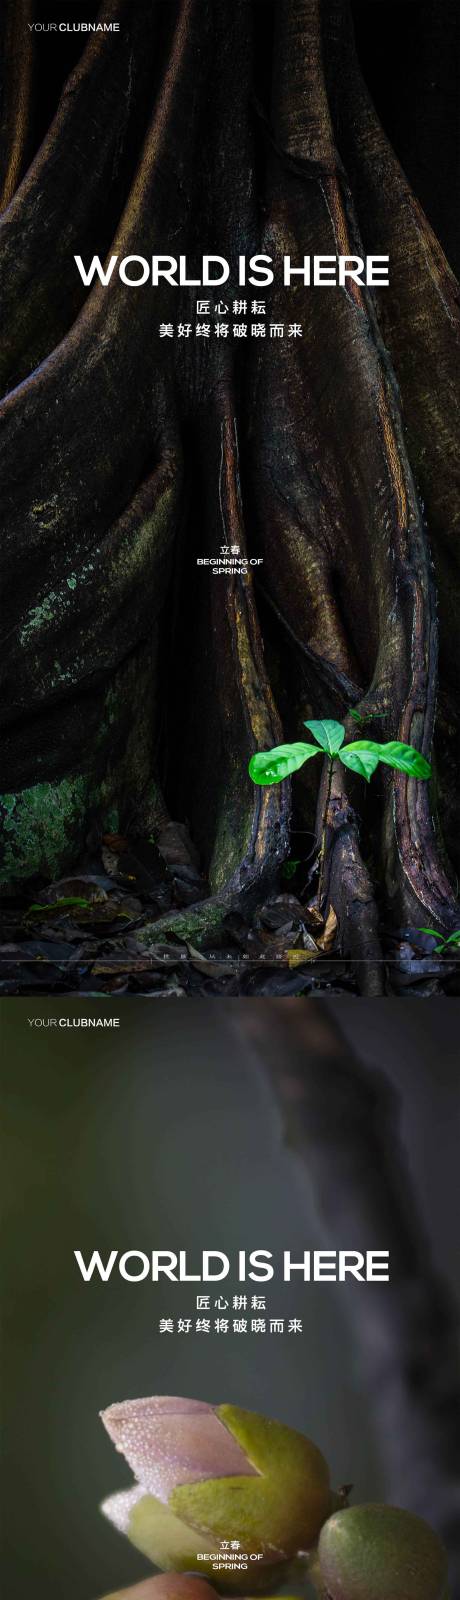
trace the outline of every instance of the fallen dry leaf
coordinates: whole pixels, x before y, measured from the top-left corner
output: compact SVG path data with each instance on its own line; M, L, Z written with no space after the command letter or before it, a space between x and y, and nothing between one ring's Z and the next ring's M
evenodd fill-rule
M161 830L156 842L166 864L171 867L183 865L198 869L199 859L197 851L190 837L187 827L182 823L171 821Z
M210 957L197 950L188 942L187 946L192 966L203 975L215 978L226 976L237 971L240 964L240 959L237 954L233 962L228 959L224 961L214 957Z
M287 964L290 969L297 967L309 962L313 961L319 957L320 953L319 949L291 949L286 952Z
M335 942L338 924L334 907L330 904L323 932L317 936L317 944L324 953L329 953Z
M304 913L305 918L308 924L316 928L323 928L324 924L324 918L321 912L318 908L317 900L315 899L307 904Z

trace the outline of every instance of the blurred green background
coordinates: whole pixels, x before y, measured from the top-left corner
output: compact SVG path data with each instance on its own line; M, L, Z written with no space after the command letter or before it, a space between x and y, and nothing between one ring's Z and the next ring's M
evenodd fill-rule
M186 1248L196 1256L206 1246L235 1256L239 1247L298 1251L321 1244L314 1192L281 1137L279 1116L264 1073L232 1028L233 1009L253 1002L148 1005L124 1000L120 1005L5 1001L0 1009L2 1044L3 1244L2 1249L3 1353L3 1593L11 1600L90 1600L147 1574L147 1563L100 1517L100 1499L129 1481L129 1472L112 1447L97 1416L100 1408L128 1396L165 1392L236 1403L269 1413L308 1432L328 1456L334 1483L353 1481L355 1499L378 1499L388 1487L371 1409L365 1395L347 1315L347 1287L267 1284L267 1307L273 1315L303 1316L303 1336L160 1336L158 1317L194 1315L197 1285L129 1285L114 1275L108 1284L83 1284L72 1251ZM373 1069L381 1062L403 1092L402 1123L408 1160L442 1269L457 1293L458 1251L453 1187L458 1161L458 1071L454 1005L339 1001L337 1016ZM120 1014L119 1032L38 1031L27 1026L29 1017L76 1016ZM337 1246L356 1247L356 1241L338 1237ZM221 1290L243 1291L234 1279Z

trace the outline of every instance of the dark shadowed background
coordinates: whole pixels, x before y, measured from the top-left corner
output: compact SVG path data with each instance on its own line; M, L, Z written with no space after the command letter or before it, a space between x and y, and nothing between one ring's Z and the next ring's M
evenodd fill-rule
M78 1003L3 1002L3 1249L4 1591L10 1600L89 1600L146 1574L146 1564L99 1515L98 1502L130 1477L97 1420L100 1408L129 1396L162 1392L236 1403L266 1412L308 1432L326 1453L335 1485L353 1481L355 1499L433 1500L433 1517L452 1540L453 1577L457 1563L459 1467L449 1433L458 1398L457 1338L460 1279L458 1256L459 1145L458 1022L455 1004L399 1002L223 1002L219 1008L202 1001L145 1009L139 1002L121 1002L119 1032L41 1031L28 1027L28 1017L81 1016ZM159 1336L158 1317L194 1315L196 1286L111 1283L83 1285L72 1251L185 1248L195 1257L207 1246L235 1256L239 1247L298 1251L315 1246L394 1248L377 1218L394 1179L402 1233L412 1225L396 1299L397 1334L386 1286L266 1285L268 1312L304 1318L300 1336ZM303 1143L284 1136L276 1078L283 1060L290 1089L303 1073L310 1097ZM414 1431L414 1450L426 1469L423 1485L404 1477L385 1429L395 1429L394 1382L402 1386L402 1428ZM434 1279L427 1293L444 1305L427 1320L418 1275L430 1266L429 1252L449 1294ZM375 1202L375 1139L386 1124L385 1175ZM376 1388L376 1359L391 1387L383 1415ZM346 1082L342 1147L336 1129L341 1074ZM84 1014L112 1016L116 1009L95 1001ZM347 1124L347 1105L354 1104L356 1071L360 1107ZM363 1154L368 1142L372 1157L368 1172ZM413 1267L421 1239L421 1266Z

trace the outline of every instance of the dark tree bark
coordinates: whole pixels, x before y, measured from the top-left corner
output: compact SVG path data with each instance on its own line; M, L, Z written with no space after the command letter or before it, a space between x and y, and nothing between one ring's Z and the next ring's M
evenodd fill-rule
M335 1250L338 1239L366 1240L366 1247L390 1251L390 1282L363 1295L356 1286L346 1299L346 1311L351 1323L356 1361L368 1390L370 1407L386 1472L389 1500L423 1515L438 1530L448 1549L453 1600L460 1600L460 1380L458 1364L458 1318L450 1292L435 1268L401 1139L399 1099L386 1073L371 1071L355 1057L327 1007L313 1002L260 1000L244 1008L228 1005L225 1013L241 1044L251 1047L271 1085L281 1113L284 1136L312 1185L325 1247Z
M6 518L6 595L3 611L4 834L6 882L60 873L105 829L155 830L171 813L190 821L211 890L206 903L144 930L145 943L169 927L197 938L220 924L227 909L256 904L274 883L289 848L290 786L256 791L246 772L251 752L298 734L307 715L346 716L351 705L373 715L375 737L403 739L431 755L438 689L442 765L436 781L436 820L429 786L388 771L369 794L344 770L336 777L329 807L325 885L338 919L340 948L355 964L367 993L382 992L380 922L458 926L455 897L457 704L458 500L454 442L458 434L458 292L454 278L378 121L360 74L346 0L156 0L111 0L99 16L122 22L122 37L94 35L67 81L43 142L24 171L33 143L31 35L8 0L3 42L8 61L15 41L3 119L5 212L0 227L0 268L6 331L2 352L0 479ZM204 249L215 249L235 264L238 254L390 253L392 286L375 297L357 286L330 294L272 288L270 316L304 323L302 341L159 341L158 323L171 318L171 290L83 289L72 257L168 251L198 262ZM195 556L217 554L223 541L264 557L257 594L251 579L207 580ZM294 789L300 827L315 828L313 778L308 767ZM191 320L197 291L174 290L174 319ZM438 686L437 602L439 607L441 673ZM225 295L242 294L232 277Z

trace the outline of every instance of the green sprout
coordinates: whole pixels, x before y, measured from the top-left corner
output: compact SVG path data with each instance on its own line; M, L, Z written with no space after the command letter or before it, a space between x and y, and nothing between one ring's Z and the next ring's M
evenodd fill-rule
M372 720L378 720L381 716L381 711L371 712L365 712L363 713L354 708L349 708L348 713L353 719L359 723L366 723Z
M437 949L436 953L442 953L449 947L460 947L460 929L454 931L451 935L447 936L430 927L418 928L418 932L431 936L437 941Z
M432 769L424 756L411 745L396 741L384 743L363 739L344 744L345 730L344 725L333 720L306 720L304 726L313 734L316 744L299 742L277 746L268 751L254 753L249 762L249 774L254 784L266 786L281 782L315 756L323 754L328 762L328 779L322 821L319 863L318 907L321 903L326 843L327 819L335 764L338 759L345 768L369 781L380 764L387 765L417 779L429 779Z
M91 902L84 898L71 896L58 899L54 902L44 903L36 902L30 905L26 914L27 916L36 915L42 915L49 912L58 912L63 909L70 908L83 908L92 909Z
M289 858L284 864L282 870L282 875L284 879L289 880L294 877L297 869L301 862L300 858Z

